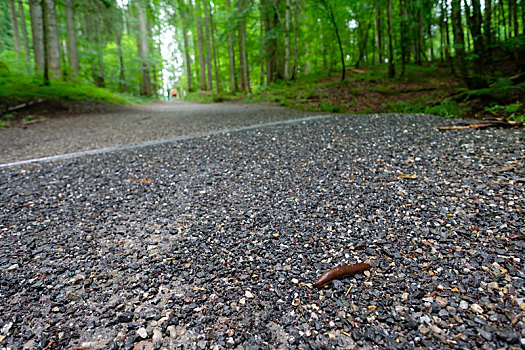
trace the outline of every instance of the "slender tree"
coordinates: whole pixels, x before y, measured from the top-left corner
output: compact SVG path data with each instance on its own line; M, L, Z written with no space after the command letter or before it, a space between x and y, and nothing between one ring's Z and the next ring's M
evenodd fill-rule
M35 64L35 72L43 72L44 68L44 32L43 15L42 11L41 0L29 0L30 7L31 27L32 33L32 37L33 49Z
M207 90L206 77L205 62L204 41L204 37L201 23L200 6L200 0L196 0L195 15L195 20L197 33L198 53L199 58L200 80L200 90Z
M392 28L393 6L393 0L388 0L387 9L387 16L388 38L388 48L389 52L388 57L388 77L391 78L395 77L394 51L393 44L393 32ZM403 71L404 69L404 63L403 65Z
M23 3L22 0L18 0L20 18L21 20L22 37L23 39L25 56L27 60L30 60L31 55L30 54L29 43L27 31L26 24L24 9Z
M19 32L18 23L14 0L9 0L8 2L10 15L11 19L13 35L15 49L20 55L21 51L20 35Z
M58 26L55 5L55 0L43 0L43 6L45 9L45 25L44 29L47 36L47 40L45 40L47 60L50 78L57 79L62 78L61 63L61 53L59 39Z
M179 4L179 10L181 18L181 24L183 36L184 49L185 59L185 64L187 80L187 88L188 92L192 92L192 85L191 62L189 49L189 45L187 29L187 9L184 0L178 0Z
M331 3L328 3L327 0L321 0L322 5L324 6L328 13L331 22L334 28L339 48L342 67L342 76L341 80L344 81L346 72L345 61L344 53L342 45L338 27L334 16L333 9Z
M73 0L64 0L65 10L66 23L67 39L67 45L69 69L69 76L72 81L78 75L79 69L79 63L77 43L76 30L75 25L74 4Z
M205 22L205 32L206 40L205 38L206 48L206 58L207 80L207 90L211 91L213 90L212 71L212 65L211 42L212 40L210 32L210 22L209 7L208 0L201 0L204 8Z
M137 0L136 7L139 24L139 39L137 43L138 47L138 55L141 60L141 87L140 91L141 95L150 96L152 93L148 58L147 29L146 11L144 7L144 3L140 0Z
M237 85L235 77L235 70L236 72L235 63L235 55L234 51L232 31L228 31L227 37L228 45L229 66L230 88L230 92L235 93L237 89ZM226 0L226 4L228 13L228 16L231 16L230 7L230 0Z

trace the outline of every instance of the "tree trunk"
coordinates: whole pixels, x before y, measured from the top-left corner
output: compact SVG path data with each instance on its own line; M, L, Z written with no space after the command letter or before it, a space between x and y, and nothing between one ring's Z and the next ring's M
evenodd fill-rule
M247 60L246 43L246 23L245 4L246 6L245 0L240 0L239 7L241 14L239 29L239 46L240 64L241 72L240 70L241 80L241 88L244 92L249 93L250 91L250 86L248 64Z
M369 29L368 25L363 29L361 23L363 22L359 22L358 31L358 36L359 48L358 58L354 66L355 66L356 69L359 68L362 58L363 60L368 39Z
M78 77L79 65L77 42L75 25L74 12L74 5L73 0L64 0L66 21L67 41L68 61L70 70L69 73L70 80L74 80L77 75Z
M345 79L345 75L346 71L344 54L342 45L339 33L338 26L337 26L333 12L332 6L325 1L327 0L321 0L321 2L326 9L327 9L330 19L335 31L336 36L338 43L340 53L340 57L342 65L342 79L340 80L344 81Z
M144 96L151 96L151 85L149 68L148 57L147 34L147 26L145 9L143 8L144 4L139 0L136 5L137 12L139 23L139 30L138 51L138 55L141 60L141 85L140 94Z
M22 0L18 0L20 18L21 20L22 35L24 43L25 56L27 60L30 60L30 55L29 42L27 32L25 17L23 5Z
M43 83L45 87L50 85L49 70L48 53L47 55L48 47L48 43L49 37L47 27L48 27L47 18L47 7L45 3L41 2L42 17L43 31Z
M388 0L387 9L387 16L388 38L389 53L388 64L388 77L390 78L394 78L395 76L394 52L393 49L393 34L392 25L393 7L393 3L392 5L393 0Z
M465 58L465 50L464 35L463 28L461 22L461 0L452 0L452 12L451 17L454 36L454 44L456 55L456 61L459 72L461 78L466 79L468 74Z
M229 64L230 86L230 91L231 93L235 93L237 89L237 85L235 77L235 69L236 71L235 64L235 55L234 51L233 40L231 31L228 31L228 39L227 37L228 43ZM230 0L227 0L226 4L227 4L228 17L229 16L231 15L230 8Z
M16 52L21 53L21 47L19 30L17 16L14 0L9 0L9 9L12 27L13 35L14 45Z
M115 39L117 47L119 59L120 74L119 75L119 89L122 93L127 91L127 87L125 73L125 69L123 56L122 45L121 43L122 39L122 24L121 20L118 20L118 23L115 32Z
M401 57L401 71L400 76L403 77L405 72L405 68L407 60L408 47L408 43L407 32L409 27L408 24L408 16L406 0L400 0L399 4L401 21L400 26L400 35ZM389 29L389 61L390 63L390 49L391 45L390 42L393 41L391 29ZM391 11L388 12L387 18L390 22L389 28L391 28L392 21L391 16ZM387 0L389 1L387 8L391 8L391 0ZM389 62L389 75L390 77L390 66ZM394 77L395 75L395 65L394 67Z
M289 80L290 76L290 36L290 0L285 0L285 17L284 40L284 48L285 52L284 63L284 78L286 81Z
M191 67L191 60L189 52L189 48L187 31L186 12L186 6L184 0L179 0L179 6L181 19L181 23L183 35L183 39L185 56L185 61L187 80L187 88L188 92L192 92L192 85L191 80L192 82Z
M50 78L56 79L60 79L62 77L61 64L60 48L58 31L58 27L55 8L55 0L44 0L43 5L45 8L45 17L47 40L46 55L47 53L48 66Z
M213 18L213 14L211 11L211 7L210 10L210 19L211 35L212 41L213 59L214 69L216 84L216 90L219 95L221 92L221 87L219 77L219 68L216 49L215 36L215 31Z
M378 61L380 64L383 63L383 53L382 32L381 11L381 10L379 6L375 5L375 11L376 17L375 15L376 33L376 37L378 52Z
M207 77L207 91L213 91L212 70L212 66L211 41L212 39L210 33L209 5L208 2L210 0L202 0L203 5L204 9L205 18L204 19L205 23L206 47L206 55Z
M201 23L200 9L200 5L199 0L197 0L195 10L195 18L197 34L199 63L200 75L200 90L206 90L207 88L206 77L206 73L204 45L204 36Z
M511 4L509 11L512 13L512 22L514 37L519 37L518 15L517 0L510 0Z
M298 57L297 36L297 12L298 12L296 0L294 0L293 21L294 42L294 63L292 71L292 79L295 80L298 67Z
M488 66L492 66L492 47L491 49L492 41L492 31L491 27L492 13L492 7L491 0L484 0L484 4L485 10L484 8L485 17L483 25L484 29L484 41L486 53L486 62Z
M32 32L33 50L34 54L35 66L35 73L42 72L44 68L44 44L43 17L41 4L41 0L29 0L30 8L31 26Z
M483 40L483 35L481 30L482 26L482 22L481 7L480 0L471 0L472 6L472 15L470 14L470 10L469 5L465 3L465 7L467 14L467 20L468 24L472 37L474 45L474 52L477 56L476 61L479 69L483 70L486 68L485 57L485 46Z

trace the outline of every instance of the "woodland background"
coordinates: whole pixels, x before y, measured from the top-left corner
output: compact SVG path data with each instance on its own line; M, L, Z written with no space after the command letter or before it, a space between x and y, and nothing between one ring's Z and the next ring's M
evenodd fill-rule
M14 104L39 98L77 101L99 99L115 103L143 101L134 96L165 98L167 87L178 87L186 99L216 101L247 96L250 101L267 100L294 107L335 112L418 111L457 116L465 111L517 120L523 120L525 49L525 0L381 0L367 1L333 0L138 0L128 1L102 0L8 0L0 2L0 108L10 116Z

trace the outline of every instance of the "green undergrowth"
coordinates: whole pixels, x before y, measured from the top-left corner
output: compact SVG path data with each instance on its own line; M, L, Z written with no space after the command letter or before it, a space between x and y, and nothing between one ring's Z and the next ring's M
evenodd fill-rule
M49 100L58 100L70 103L92 102L97 103L106 103L116 105L151 103L155 99L126 94L116 93L106 89L97 87L92 84L87 83L56 81L51 81L49 86L44 85L41 77L29 75L23 75L11 73L4 69L0 69L0 113L15 105L26 102L40 99Z
M419 113L437 115L447 118L453 118L462 116L466 111L466 109L462 107L452 100L444 100L437 104L433 105L426 104L423 102L415 100L417 101L400 101L393 103L387 103L387 112L402 113Z

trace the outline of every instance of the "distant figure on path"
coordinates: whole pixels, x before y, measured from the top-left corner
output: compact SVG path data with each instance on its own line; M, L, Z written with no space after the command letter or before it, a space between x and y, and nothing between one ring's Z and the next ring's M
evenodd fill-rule
M170 89L167 89L167 100L170 101Z
M177 96L177 89L175 88L174 87L171 91L171 95L174 100Z

